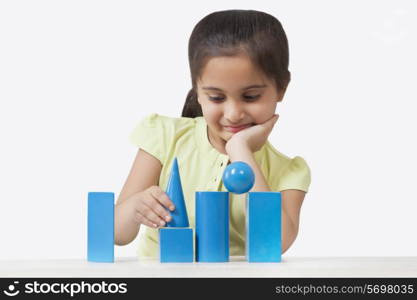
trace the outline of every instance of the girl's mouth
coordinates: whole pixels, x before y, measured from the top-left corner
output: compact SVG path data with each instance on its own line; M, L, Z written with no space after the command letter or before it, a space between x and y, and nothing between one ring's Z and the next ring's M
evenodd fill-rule
M245 125L235 126L222 126L224 127L226 131L234 133L238 132L253 125L254 124L243 124Z

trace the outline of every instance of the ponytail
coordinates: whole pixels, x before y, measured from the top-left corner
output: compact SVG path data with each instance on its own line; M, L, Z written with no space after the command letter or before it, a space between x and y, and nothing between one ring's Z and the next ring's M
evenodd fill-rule
M201 105L198 103L197 98L197 94L193 88L188 92L186 99L182 112L182 117L184 117L193 118L203 116L202 111Z

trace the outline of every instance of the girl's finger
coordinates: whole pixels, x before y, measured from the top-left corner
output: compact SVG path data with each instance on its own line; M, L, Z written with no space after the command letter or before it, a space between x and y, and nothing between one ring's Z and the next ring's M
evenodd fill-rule
M163 219L152 209L151 204L146 203L146 201L144 202L142 202L140 207L138 208L140 209L139 212L143 215L149 220L153 223L158 225L159 226L165 226L165 220ZM156 202L156 200L152 200L152 198L150 201Z
M171 221L171 217L169 213L160 203L160 202L151 195L149 195L149 197L144 200L144 204L145 204L160 218L165 222L167 222Z
M274 123L278 120L279 116L280 115L276 114L272 116L270 120L270 121Z
M148 200L147 205L153 209L156 214L157 214L163 219L167 222L171 221L171 217L169 213L164 206L163 207L160 203L164 201L165 202L167 206L173 206L172 202L169 199L165 192L163 192L159 187L151 192L151 197L153 197L155 201L149 201ZM155 197L159 197L159 199L157 198Z
M275 115L274 115L269 119L262 124L259 124L264 128L268 130L272 130L272 129L279 117L276 113Z
M164 207L158 203L156 199L154 202L150 204L154 212L162 219L166 222L172 221L171 220L171 216Z
M158 225L152 222L140 213L138 211L135 216L136 221L141 224L145 225L152 228L157 228L158 226Z
M160 202L163 206L172 211L176 208L175 207L173 203L169 198L167 194L158 187L156 185L155 188L151 189L150 192L152 196Z
M271 118L267 120L263 123L262 123L258 125L269 125L273 124L278 120L279 116L278 114L274 114L274 115L270 117Z

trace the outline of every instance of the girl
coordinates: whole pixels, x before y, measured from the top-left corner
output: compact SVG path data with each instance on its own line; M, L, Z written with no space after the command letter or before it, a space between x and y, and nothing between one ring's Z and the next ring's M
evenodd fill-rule
M310 170L305 161L298 155L292 159L277 151L267 140L278 118L275 110L278 102L282 101L286 89L290 81L288 44L284 30L276 18L263 12L248 10L226 10L212 13L202 19L194 28L189 41L189 60L192 82L192 87L187 96L181 118L174 118L153 114L143 119L131 134L131 140L139 149L130 172L117 201L115 212L115 244L120 245L129 244L137 235L141 225L147 226L139 242L139 257L158 257L158 229L171 220L170 214L175 208L165 192L172 165L173 159L177 157L190 226L195 228L195 191L226 191L221 179L226 166L233 161L244 161L251 166L255 174L255 183L251 191L280 191L282 198L282 254L294 243L298 231L300 208L310 184ZM238 195L230 194L230 255L245 255L245 194Z

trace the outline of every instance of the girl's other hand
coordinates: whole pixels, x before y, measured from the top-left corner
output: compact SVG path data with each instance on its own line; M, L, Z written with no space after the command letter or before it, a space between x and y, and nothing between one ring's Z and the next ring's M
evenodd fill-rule
M236 133L230 138L226 144L226 152L230 155L234 151L243 147L248 147L252 153L260 150L262 146L266 143L267 139L279 117L278 113L273 115L273 116L263 123L252 126L244 129Z
M143 224L153 228L164 227L167 222L171 221L172 218L167 210L168 209L172 211L175 210L175 206L164 191L158 186L152 186L147 189L141 192L134 194L126 200L132 205L134 213L134 221L139 224Z

